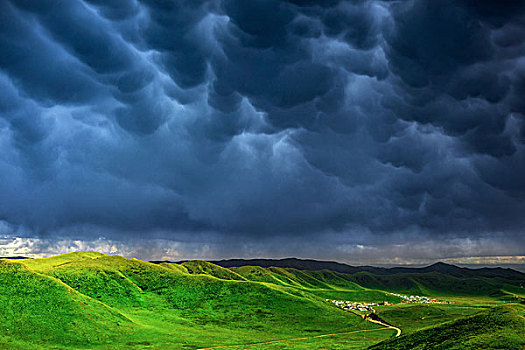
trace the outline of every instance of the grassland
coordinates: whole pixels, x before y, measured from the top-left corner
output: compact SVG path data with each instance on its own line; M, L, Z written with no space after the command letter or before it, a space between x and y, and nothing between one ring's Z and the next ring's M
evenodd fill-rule
M487 309L471 316L459 318L452 321L446 322L434 327L428 327L402 336L398 338L386 341L372 347L372 349L469 349L523 349L525 345L524 333L525 329L525 308L518 304L508 304Z
M409 343L428 349L428 337L449 346L446 340L440 341L435 332L450 332L457 327L466 339L478 339L467 344L489 344L490 339L504 335L506 344L517 349L523 345L516 334L523 325L523 307L512 302L523 296L519 284L485 278L473 278L451 288L460 278L437 273L378 276L368 273L348 274L329 271L308 271L289 268L264 268L252 266L225 268L203 261L155 264L143 261L91 252L77 252L43 259L0 260L0 349L196 349L220 346L224 349L362 349L374 345L380 348L405 348ZM367 321L352 313L344 311L325 301L326 298L370 302L389 301L397 304L377 308L380 318L403 329L402 337L392 339L395 331ZM425 305L404 304L399 297L391 295L391 291L403 292L417 291L421 294L447 297L453 304ZM475 321L481 324L483 320L493 320L498 327L465 327ZM496 319L505 320L497 324Z

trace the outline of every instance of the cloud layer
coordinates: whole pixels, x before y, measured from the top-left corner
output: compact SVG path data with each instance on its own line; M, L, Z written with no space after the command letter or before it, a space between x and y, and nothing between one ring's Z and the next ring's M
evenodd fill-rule
M523 236L525 204L525 3L516 0L495 5L489 0L326 1L238 0L120 1L114 4L99 0L50 2L0 0L0 217L10 233L38 237L79 237L96 239L100 234L118 240L149 236L170 240L189 240L197 233L226 246L239 239L247 243L268 239L268 249L307 239L328 249L342 242L357 244L377 240L394 243L401 233L434 241L484 238L491 233L519 246L511 254L525 254ZM317 248L302 247L305 253Z

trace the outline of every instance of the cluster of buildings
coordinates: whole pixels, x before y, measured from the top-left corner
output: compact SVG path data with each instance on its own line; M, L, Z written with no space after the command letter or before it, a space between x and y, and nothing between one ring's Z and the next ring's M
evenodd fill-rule
M429 297L415 295L415 296L412 295L408 296L400 294L392 293L390 293L390 294L401 298L409 302L416 303L440 303L440 301L436 299L432 298L427 298Z
M364 312L375 312L373 306L379 305L375 303L370 303L356 302L340 300L334 300L326 299L326 301L330 302L343 309L344 310L352 310Z
M383 305L393 305L391 302L384 301L377 303L353 302L351 301L326 299L327 302L331 302L341 309L350 311L350 310L375 313L374 306ZM405 302L418 303L424 303L428 304L433 303L443 303L436 299L423 296L413 295L408 296L394 293L390 293L390 294L401 298L405 300Z

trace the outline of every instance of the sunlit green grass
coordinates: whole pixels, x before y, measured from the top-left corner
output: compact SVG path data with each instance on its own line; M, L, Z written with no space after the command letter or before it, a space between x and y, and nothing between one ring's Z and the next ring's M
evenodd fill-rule
M415 332L407 334L395 339L389 340L372 347L374 349L488 349L523 349L525 345L525 320L524 315L525 309L522 305L510 304L490 308L467 317L463 317Z
M339 310L313 294L287 286L248 281L233 272L216 269L227 277L238 276L238 280L222 279L206 274L187 274L185 270L121 257L86 253L79 253L47 259L16 262L2 263L2 296L9 296L0 300L0 307L12 310L12 314L3 314L2 325L19 330L16 334L5 333L12 342L4 342L3 346L16 348L16 341L53 346L118 348L122 346L169 348L193 348L224 344L241 344L307 335L315 335L381 327L367 323L355 315ZM207 265L208 270L185 264L195 272L211 272ZM23 328L16 322L23 322Z
M385 321L402 329L405 334L409 333L446 322L462 317L468 316L484 310L487 306L467 305L469 306L455 305L431 304L400 304L391 306L380 306L376 307L378 315Z
M44 259L31 259L0 262L0 349L195 349L216 346L240 345L247 349L362 349L393 337L394 331L366 321L353 314L339 309L324 299L376 302L382 301L401 302L400 298L390 295L390 291L418 290L429 296L441 296L454 303L447 305L427 305L399 304L377 308L380 317L404 330L403 337L441 327L451 321L457 322L515 299L522 289L512 285L498 285L486 279L471 281L473 285L463 284L451 291L447 289L456 279L439 274L433 276L375 276L368 274L349 275L328 271L303 271L294 269L247 267L227 269L204 261L153 264L148 262L92 252L77 252ZM475 328L464 332L467 337L493 337L497 335L493 329ZM504 326L512 345L515 324L509 321ZM511 312L506 318L523 317ZM484 332L489 335L471 334L467 332Z

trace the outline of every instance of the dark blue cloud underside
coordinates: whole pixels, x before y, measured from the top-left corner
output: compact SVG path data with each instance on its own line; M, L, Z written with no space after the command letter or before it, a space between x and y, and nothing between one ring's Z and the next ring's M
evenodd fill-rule
M131 1L112 3L97 0L44 3L3 0L0 9L0 219L39 234L80 226L106 228L116 236L161 231L172 238L183 232L210 230L225 234L241 233L247 237L355 230L385 234L417 229L435 235L471 235L496 229L516 238L524 224L525 196L525 62L525 5L519 1L504 2L459 0L365 1L279 1L275 0Z

